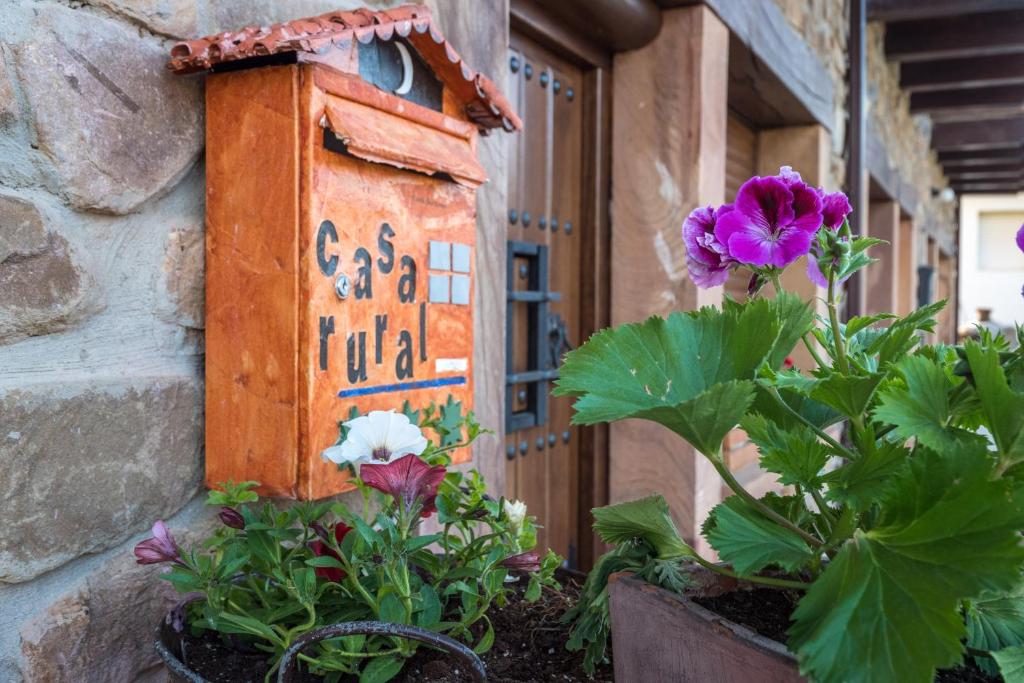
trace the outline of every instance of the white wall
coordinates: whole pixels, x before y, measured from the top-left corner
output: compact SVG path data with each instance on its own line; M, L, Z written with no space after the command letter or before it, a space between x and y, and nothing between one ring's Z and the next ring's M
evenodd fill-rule
M1002 325L1024 321L1024 298L1020 292L1024 283L1024 256L1014 243L1014 234L1024 220L1024 193L1014 195L971 195L961 199L958 327L976 321L976 308L987 307L992 309L992 320Z

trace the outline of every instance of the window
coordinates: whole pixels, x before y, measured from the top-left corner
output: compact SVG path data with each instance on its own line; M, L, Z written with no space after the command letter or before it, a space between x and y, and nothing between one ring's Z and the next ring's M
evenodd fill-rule
M1024 270L1024 254L1015 246L1015 235L1024 220L1024 212L980 212L979 217L978 244L978 269L994 271L1007 270Z

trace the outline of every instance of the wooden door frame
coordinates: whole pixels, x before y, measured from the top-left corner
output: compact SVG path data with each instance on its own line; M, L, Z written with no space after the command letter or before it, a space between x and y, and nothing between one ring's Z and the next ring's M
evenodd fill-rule
M555 20L532 0L512 0L510 7L510 30L519 33L578 66L584 72L583 107L582 211L580 224L594 227L589 231L581 230L582 248L580 308L581 339L610 324L610 255L611 231L609 210L611 154L612 54ZM608 425L602 424L580 430L578 469L577 560L580 568L589 568L603 547L590 526L591 509L608 504Z

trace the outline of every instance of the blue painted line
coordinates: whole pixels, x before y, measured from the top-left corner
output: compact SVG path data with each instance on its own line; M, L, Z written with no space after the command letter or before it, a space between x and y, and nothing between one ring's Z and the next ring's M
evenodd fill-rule
M346 398L364 396L382 393L390 393L405 390L409 390L466 384L467 380L465 376L432 379L364 387L349 389L344 389L338 392L338 398Z

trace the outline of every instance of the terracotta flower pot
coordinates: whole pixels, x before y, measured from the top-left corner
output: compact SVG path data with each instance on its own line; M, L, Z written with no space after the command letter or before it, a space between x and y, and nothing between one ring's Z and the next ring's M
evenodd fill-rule
M697 604L690 598L699 596L712 597L735 590L752 589L751 585L724 577L702 568L696 568L691 572L697 584L682 595L662 589L626 573L612 575L609 582L615 679L623 683L671 683L697 682L734 683L793 683L806 680L799 675L796 657L782 644L764 637Z

